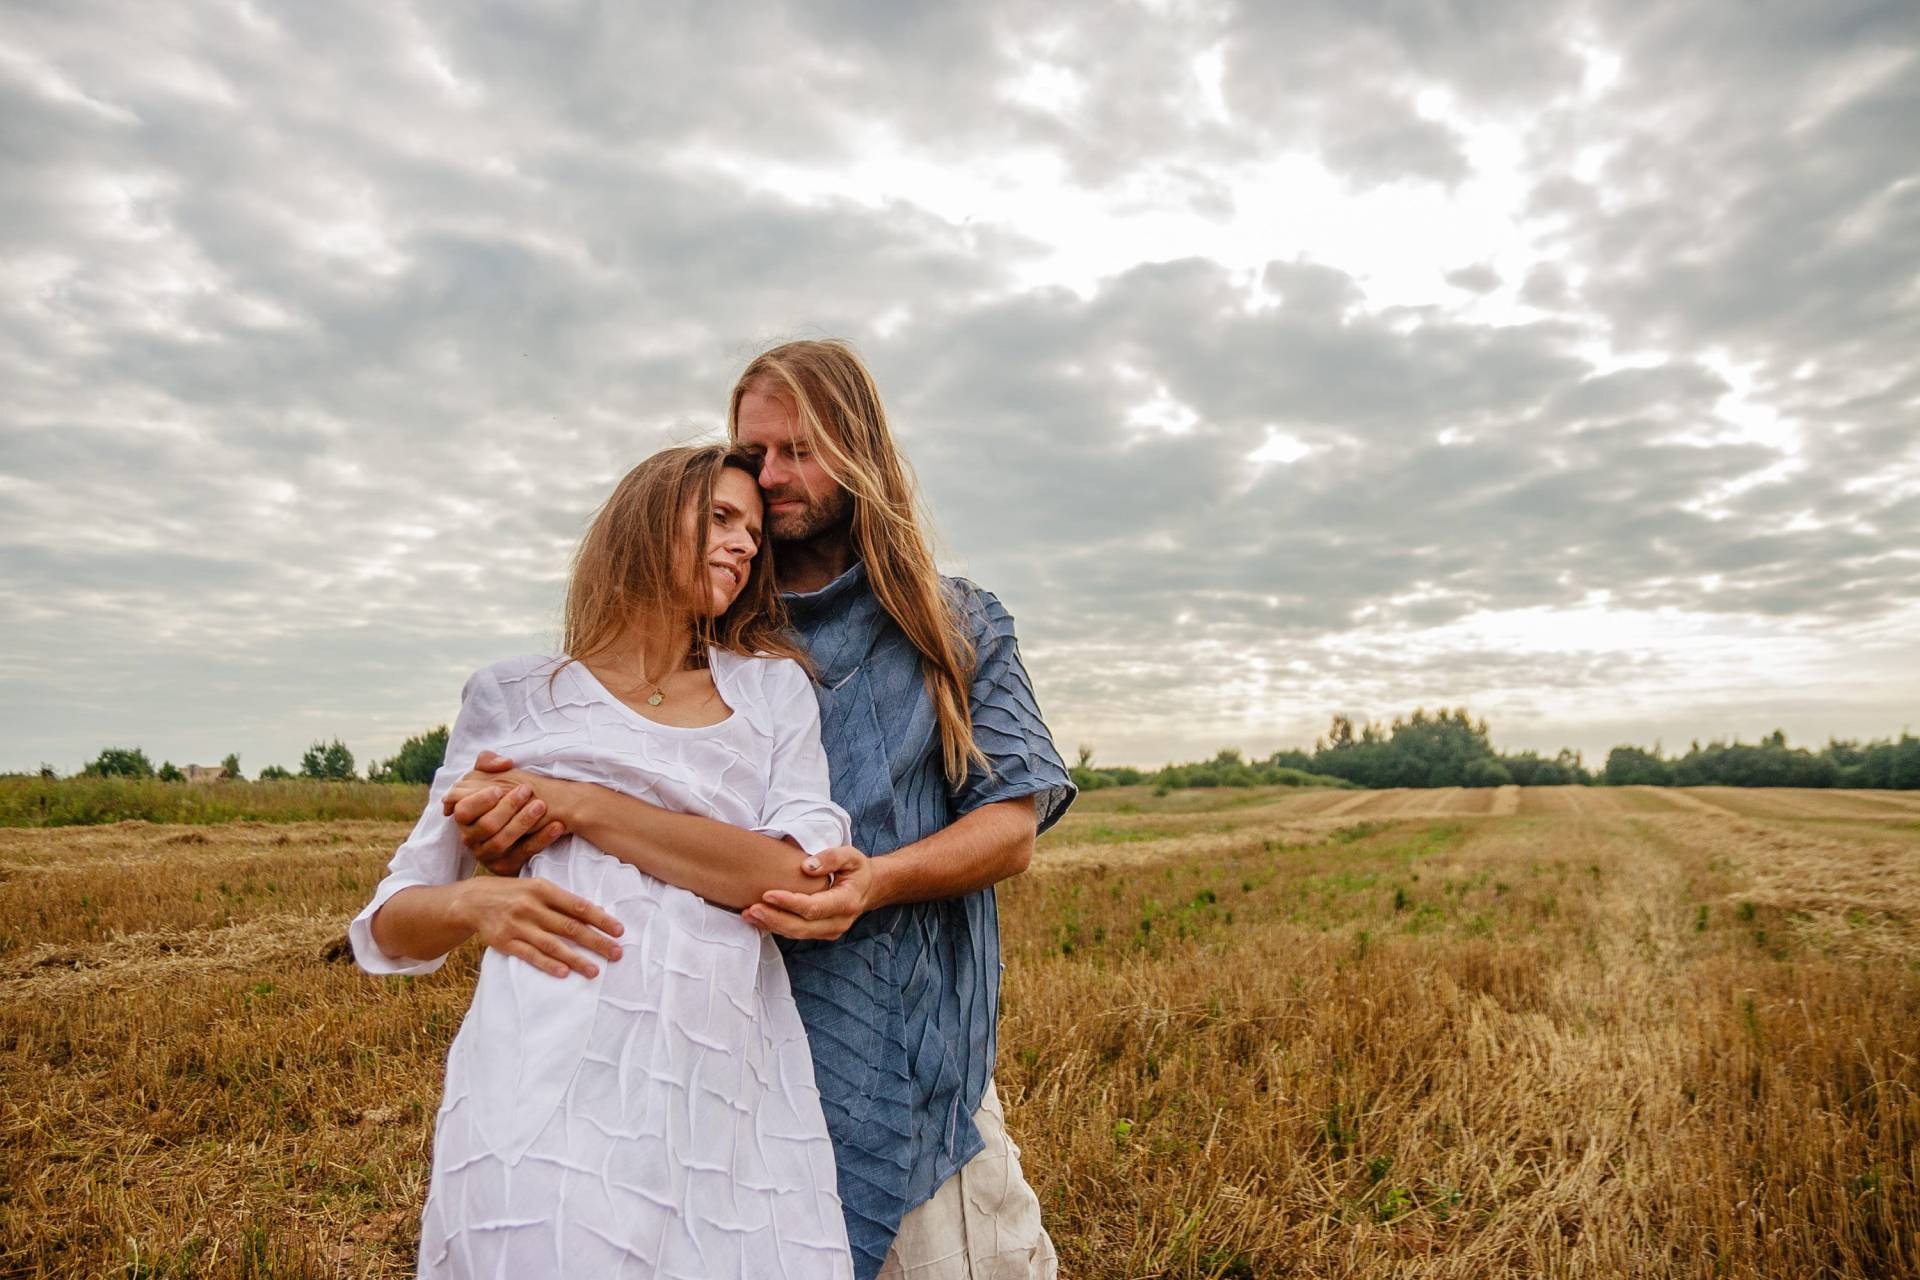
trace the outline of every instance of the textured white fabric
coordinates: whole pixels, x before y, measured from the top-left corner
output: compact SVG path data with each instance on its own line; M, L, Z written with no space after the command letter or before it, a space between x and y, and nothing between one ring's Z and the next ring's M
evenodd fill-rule
M1055 1280L1058 1274L1057 1252L1042 1224L1039 1203L1020 1166L1018 1149L1006 1131L1003 1110L991 1079L973 1118L981 1134L984 1148L938 1188L934 1196L906 1214L877 1280Z
M844 1277L852 1273L832 1154L802 1027L775 944L743 921L569 836L534 858L524 872L554 881L607 909L625 925L622 960L600 963L600 976L553 978L519 960L487 951L471 1007L450 1051L418 1262L421 1277ZM372 973L427 973L441 964L384 956L372 940L371 917L388 898L408 885L450 883L474 868L438 798L489 747L533 772L597 783L669 808L792 839L810 852L847 842L848 817L831 802L814 695L804 673L790 661L713 653L713 678L733 714L719 725L689 729L657 725L618 701L577 662L553 675L554 659L526 657L489 667L471 678L425 813L350 932L357 960Z

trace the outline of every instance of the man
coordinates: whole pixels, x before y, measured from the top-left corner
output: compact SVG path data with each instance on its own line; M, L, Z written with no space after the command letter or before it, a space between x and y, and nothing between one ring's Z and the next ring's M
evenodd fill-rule
M859 1277L1053 1277L1055 1255L1005 1129L992 1081L1000 980L998 919L992 885L1026 868L1035 838L1064 812L1075 792L1042 723L1016 647L1011 617L987 591L937 574L918 515L918 501L869 372L845 343L803 341L777 347L752 360L732 390L728 427L736 444L756 457L784 600L819 672L816 686L835 799L852 815L855 846L808 859L807 871L834 873L834 884L812 895L770 891L743 916L782 938L795 999L808 1029ZM491 870L511 872L561 832L516 792L477 791L453 810L467 844Z

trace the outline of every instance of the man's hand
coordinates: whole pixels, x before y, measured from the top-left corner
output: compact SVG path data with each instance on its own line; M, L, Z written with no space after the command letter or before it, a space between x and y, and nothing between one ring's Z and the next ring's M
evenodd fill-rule
M541 824L549 809L536 793L536 786L553 781L512 769L512 760L484 750L471 770L442 797L443 812L454 819L463 843L487 870L497 876L514 876L529 859L567 832L564 824L557 821Z
M458 913L486 945L520 959L559 979L574 970L591 979L599 970L584 950L616 962L623 950L612 940L625 930L619 921L601 908L547 880L534 877L522 879L479 877L461 882Z
M835 880L831 887L808 894L771 889L743 912L743 919L759 928L788 938L833 940L843 936L861 914L883 904L874 860L852 846L828 849L803 861L802 868L809 874L832 874Z

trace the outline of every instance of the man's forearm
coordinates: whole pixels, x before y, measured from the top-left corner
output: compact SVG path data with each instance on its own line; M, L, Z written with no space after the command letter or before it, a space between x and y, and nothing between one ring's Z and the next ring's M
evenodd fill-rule
M570 830L604 851L665 882L685 889L716 905L739 910L772 888L808 894L825 886L825 877L804 875L800 866L804 854L791 844L707 818L673 812L591 783L567 781L538 787L554 816Z
M874 885L872 906L937 900L965 895L988 887L1027 870L1036 839L1036 817L1032 796L984 805L932 835L872 860Z
M840 873L837 885L813 896L771 891L743 913L750 924L791 938L825 940L841 938L862 915L881 906L952 898L984 889L1026 869L1036 838L1035 802L1030 796L982 806L934 835L875 858L854 849L825 850L818 858L824 869Z

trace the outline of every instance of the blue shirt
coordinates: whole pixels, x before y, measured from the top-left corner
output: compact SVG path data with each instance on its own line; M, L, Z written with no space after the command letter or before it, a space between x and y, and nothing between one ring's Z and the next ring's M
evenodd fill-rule
M844 937L834 942L782 941L793 992L807 1031L836 1161L857 1277L870 1280L880 1268L906 1211L924 1202L983 1146L972 1119L993 1071L1001 968L996 898L990 888L957 898L879 908L860 917ZM993 595L962 579L944 579L977 648L969 706L976 744L990 762L953 791L947 784L935 713L924 686L919 653L873 594L861 562L817 592L785 595L785 603L813 661L833 797L852 817L854 846L878 856L933 834L982 805L1032 795L1041 832L1064 812L1076 792L1043 724L1017 650L1012 618Z

